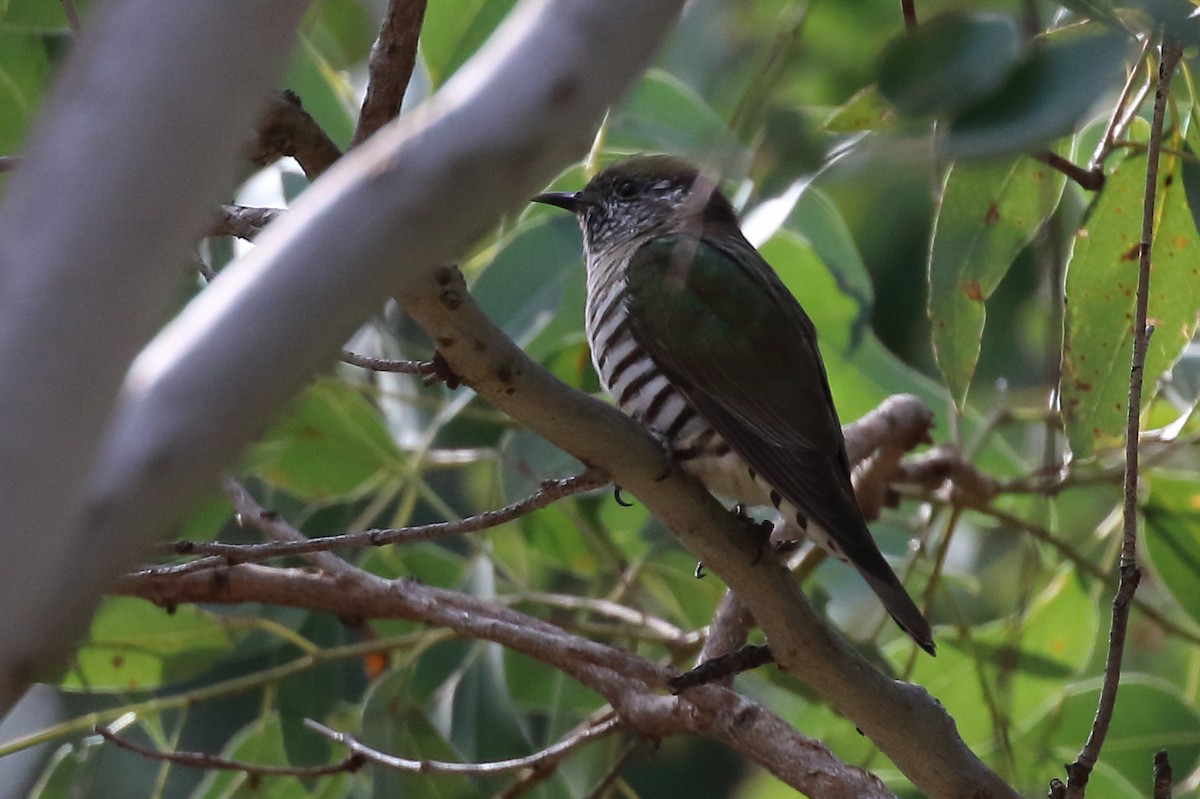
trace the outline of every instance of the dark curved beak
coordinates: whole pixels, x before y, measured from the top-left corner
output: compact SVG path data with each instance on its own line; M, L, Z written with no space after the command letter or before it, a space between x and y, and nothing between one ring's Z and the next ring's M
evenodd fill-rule
M583 211L588 204L580 195L580 192L550 192L535 195L530 201L555 206L577 214Z

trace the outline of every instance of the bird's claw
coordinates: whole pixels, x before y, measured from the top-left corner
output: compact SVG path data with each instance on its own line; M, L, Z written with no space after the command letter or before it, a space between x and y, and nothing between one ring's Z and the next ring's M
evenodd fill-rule
M613 490L613 496L616 503L622 507L632 507L634 504L623 499L622 494L622 487L618 485L614 485Z

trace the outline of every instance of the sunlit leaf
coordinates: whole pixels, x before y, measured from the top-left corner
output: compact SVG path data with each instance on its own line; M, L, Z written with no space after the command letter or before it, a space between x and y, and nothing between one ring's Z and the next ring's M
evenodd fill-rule
M969 635L956 635L950 627L934 629L939 648L937 658L918 657L912 678L936 696L956 720L960 733L969 746L980 747L993 743L1003 723L1011 725L1008 734L1033 722L1032 715L1062 690L1065 683L1087 664L1098 633L1098 613L1095 601L1071 568L1065 566L1035 599L1016 631L1003 620L970 629ZM889 648L889 653L900 659L907 654L908 641L900 641ZM999 715L987 711L992 706ZM987 680L986 689L979 681Z
M435 86L442 83L482 45L515 4L515 0L457 0L451 3L436 2L428 3L420 36L421 54Z
M848 133L885 130L892 126L895 111L882 95L877 84L871 84L857 92L828 118L821 127L830 133Z
M298 95L305 110L314 117L324 131L342 148L348 146L352 136L357 112L352 91L344 78L320 51L318 47L301 34L295 51L292 64L282 84Z
M242 468L274 486L282 488L299 497L317 500L349 495L383 472L400 468L404 459L389 435L378 410L358 392L340 380L324 379L313 385L289 405L282 418L246 453Z
M875 407L884 397L901 392L914 393L937 405L938 392L932 383L902 363L884 348L866 325L862 300L846 294L810 244L798 234L785 229L763 245L759 250L792 291L812 319L819 333L821 349L839 416L845 420L855 419Z
M85 639L76 651L74 659L61 684L68 689L94 691L141 691L180 681L204 672L220 657L233 649L238 637L235 633L210 614L192 605L182 605L172 613L143 600L111 596L104 601L92 621Z
M23 142L27 131L40 108L50 71L45 45L41 37L28 33L0 29L0 154L6 155L16 153ZM59 3L43 4L59 10Z
M1109 176L1083 230L1078 234L1066 274L1066 327L1061 394L1072 451L1079 457L1087 456L1097 444L1111 445L1120 440L1126 419L1127 401L1146 160L1141 154L1126 157ZM1184 196L1177 158L1164 156L1160 169L1157 215L1153 245L1148 317L1156 330L1150 341L1144 372L1144 399L1152 395L1157 380L1179 356L1195 330L1200 294L1195 290L1200 241Z
M985 321L985 305L1020 251L1029 243L1057 205L1065 183L1065 176L1026 155L1009 161L978 165L954 164L948 170L936 216L929 261L929 311L934 349L939 367L956 402L962 407L978 360Z

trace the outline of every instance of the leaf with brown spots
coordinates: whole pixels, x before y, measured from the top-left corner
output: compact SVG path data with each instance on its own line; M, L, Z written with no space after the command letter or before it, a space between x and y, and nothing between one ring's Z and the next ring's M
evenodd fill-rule
M174 615L144 600L124 597L111 597L104 600L77 652L75 661L62 679L60 686L69 690L108 691L148 690L189 679L205 672L224 654L232 651L241 633L221 622L217 616L191 605L180 607Z
M1088 218L1083 236L1077 236L1066 274L1065 346L1062 367L1062 402L1072 452L1078 457L1089 455L1097 444L1114 444L1121 439L1125 423L1132 344L1132 324L1141 224L1140 204L1144 189L1146 162L1143 154L1128 157L1111 173ZM1154 392L1158 379L1175 362L1196 326L1200 295L1190 270L1200 252L1200 240L1187 205L1182 181L1167 182L1179 169L1179 158L1164 155L1160 168L1157 225L1151 251L1152 263L1149 315L1160 322L1149 344L1144 375L1146 399Z
M990 165L953 165L947 175L936 220L929 261L929 313L936 359L955 401L962 407L976 367L985 320L985 303L1022 249L1026 246L1056 206L1066 181L1060 173L1046 171L1039 163L1024 155L1012 160Z

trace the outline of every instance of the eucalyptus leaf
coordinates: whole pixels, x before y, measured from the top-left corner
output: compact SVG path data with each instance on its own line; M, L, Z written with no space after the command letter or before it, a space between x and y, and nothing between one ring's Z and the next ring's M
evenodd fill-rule
M1123 64L1131 50L1129 37L1117 32L1071 32L1045 37L1026 59L1012 70L1004 84L989 96L952 117L939 143L942 153L949 158L979 157L1035 149L1071 132L1104 93L1118 84L1123 75Z
M1075 243L1066 272L1066 322L1061 389L1061 399L1071 448L1076 457L1088 456L1097 445L1113 446L1122 439L1126 417L1132 346L1132 324L1136 294L1146 160L1144 154L1134 154L1121 161L1109 177ZM1195 332L1200 295L1196 290L1196 259L1200 250L1200 240L1186 201L1178 158L1165 155L1160 166L1148 312L1156 332L1151 336L1144 371L1143 400L1153 395L1158 378L1171 367Z
M911 116L928 116L946 114L966 108L999 89L1016 63L1021 50L1020 36L1015 23L1007 17L993 14L970 15L951 13L932 18L912 32L900 35L886 48L880 58L877 70L879 92L901 113Z
M1196 590L1200 582L1200 485L1193 474L1177 474L1153 473L1149 478L1150 491L1144 507L1146 548L1155 573L1182 609L1188 613L1194 623L1200 624L1200 593Z
M948 169L937 211L929 258L929 310L935 359L958 406L963 407L979 356L986 315L985 305L1019 253L1033 238L1059 202L1065 183L1064 175L1025 155L1011 160L984 164L955 163Z
M62 687L73 690L128 692L149 690L193 677L204 672L219 658L232 651L240 636L214 616L192 605L184 605L170 613L144 600L124 597L110 597L105 599L92 621L84 640L76 651L74 660L61 682Z

